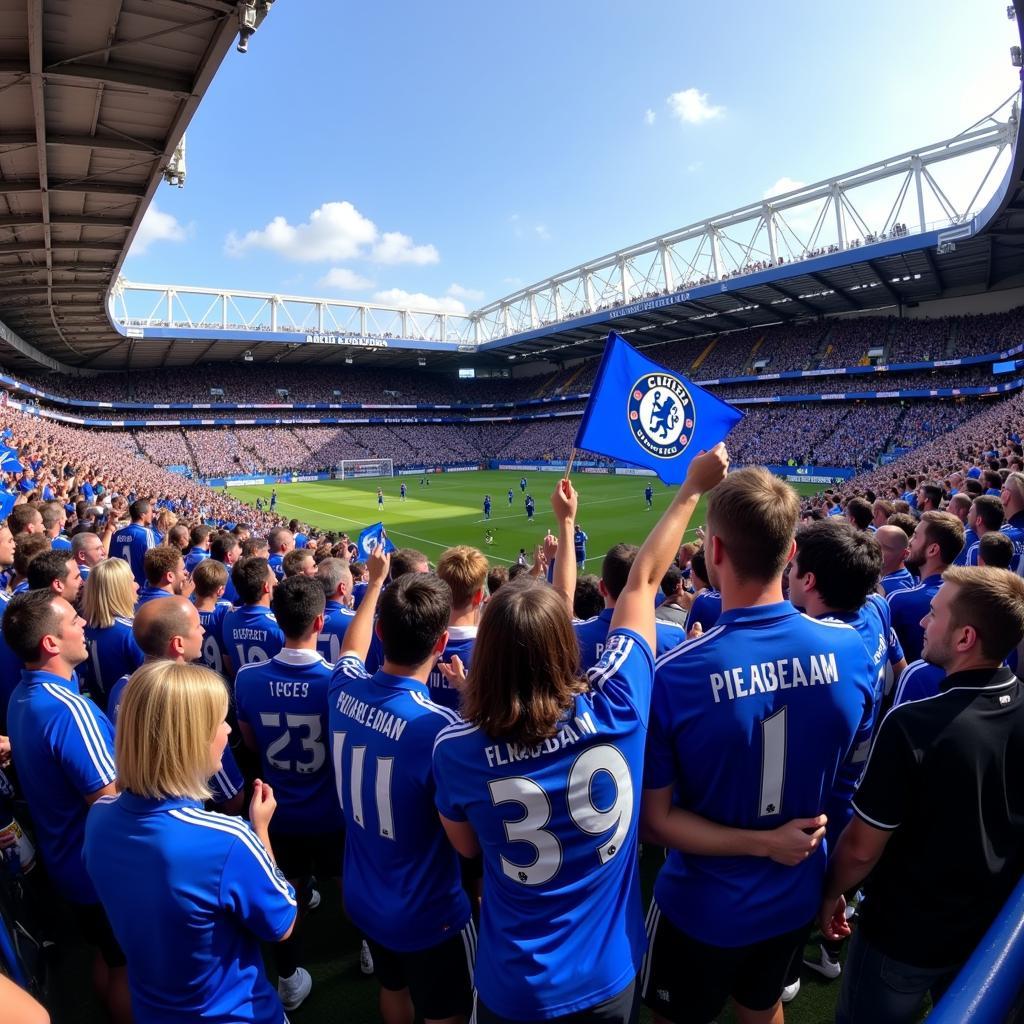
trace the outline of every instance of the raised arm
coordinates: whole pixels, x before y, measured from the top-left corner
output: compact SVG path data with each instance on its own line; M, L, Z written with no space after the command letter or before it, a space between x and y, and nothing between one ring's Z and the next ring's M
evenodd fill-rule
M390 555L385 553L383 544L379 544L374 549L366 563L369 576L366 591L353 619L347 629L342 645L341 657L354 656L365 662L372 639L374 617L378 600L390 568Z
M560 479L551 499L552 508L558 523L558 539L557 550L562 552L562 557L556 559L552 584L566 604L570 617L572 617L577 573L575 560L572 556L574 527L578 504L578 496L569 479Z
M643 636L654 650L655 644L655 594L665 573L675 557L691 517L702 494L716 486L724 477L728 469L729 459L724 443L719 443L711 451L698 455L690 464L686 479L657 523L646 538L634 561L625 587L616 602L610 628L629 628Z

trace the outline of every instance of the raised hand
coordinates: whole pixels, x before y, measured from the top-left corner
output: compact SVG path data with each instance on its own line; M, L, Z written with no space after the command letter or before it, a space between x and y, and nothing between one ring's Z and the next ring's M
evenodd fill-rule
M578 504L578 496L570 481L566 479L560 479L551 498L551 505L556 518L561 523L567 521L571 522L575 520Z

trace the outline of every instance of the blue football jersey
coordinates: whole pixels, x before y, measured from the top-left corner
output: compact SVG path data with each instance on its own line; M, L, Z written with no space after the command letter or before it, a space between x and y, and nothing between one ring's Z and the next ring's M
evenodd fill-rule
M184 559L186 571L190 573L204 560L210 557L209 551L198 547L194 547L189 550Z
M918 660L909 664L900 677L893 703L894 707L906 703L934 696L939 693L941 684L946 674L944 669L923 660Z
M7 726L7 711L10 697L20 680L24 664L22 660L8 644L0 629L0 735L8 735ZM0 622L13 595L5 591L0 591Z
M862 766L848 762L849 751L870 738L876 671L857 631L842 623L815 620L800 613L788 602L724 611L714 629L676 649L657 663L644 784L652 789L673 785L675 803L713 821L743 829L769 829L796 817L810 817L824 811L830 798L849 801ZM825 845L798 867L784 867L767 858L695 856L672 850L656 881L655 896L662 913L680 930L702 942L721 947L752 944L797 928L813 918L819 904L826 863Z
M112 727L103 712L78 692L76 683L45 671L25 671L11 698L8 713L8 729L20 785L30 807L39 847L50 879L65 898L76 904L97 903L97 895L82 863L82 846L88 806L85 798L116 780Z
M144 559L146 551L158 544L154 530L136 523L132 523L115 531L110 542L109 553L111 557L118 557L128 562L140 587L145 586Z
M459 720L457 715L432 703L422 682L381 672L369 677L359 658L343 657L336 666L330 697L330 731L334 776L346 826L343 884L346 912L359 930L390 950L411 951L429 948L455 936L470 918L470 904L462 886L459 861L444 832L436 811L431 756L438 731Z
M892 625L901 644L908 662L920 659L923 646L924 632L921 621L928 611L932 599L942 584L942 574L934 574L925 578L916 586L910 589L894 592L887 598L890 608Z
M979 537L973 529L967 528L965 532L964 544L960 552L954 560L953 565L960 566L977 565L977 561L969 562L969 551L979 542Z
M161 599L173 596L166 590L160 587L155 587L147 584L139 588L136 600L135 608L136 612L145 604L152 600Z
M605 608L598 615L586 620L574 621L573 626L580 646L581 670L585 671L595 665L602 657L614 609ZM686 640L686 635L682 627L667 621L656 621L656 645L655 656L660 656Z
M284 579L284 572L283 555L276 553L269 555L268 560L269 566L279 580Z
M696 595L687 615L686 628L687 633L695 623L700 622L703 632L708 632L717 622L722 610L722 599L720 593L713 589L704 589Z
M1024 575L1024 512L1019 512L1009 518L1001 527L1001 531L1011 539L1014 547L1014 553L1009 568L1013 572Z
M323 629L319 635L317 643L317 650L325 660L333 664L340 658L345 635L355 613L336 601L327 601L325 609L325 619Z
M880 583L887 597L896 591L911 589L917 585L917 581L913 575L905 567L892 573L882 576Z
M637 827L654 659L646 642L630 630L616 630L606 637L601 659L587 674L590 690L576 696L553 737L532 748L491 738L475 726L459 721L440 732L434 751L437 808L447 819L470 822L482 847L485 879L475 980L482 1002L500 1016L524 1021L563 1016L591 1007L622 991L636 975L646 948L638 870Z
M286 934L296 917L296 895L245 821L205 811L195 802L178 798L150 799L125 792L99 800L89 813L83 860L102 902L115 936L125 951L135 1024L183 1024L187 1021L230 1021L234 1024L282 1024L286 1019L276 992L264 974L261 942L276 943Z
M461 627L449 627L449 637L444 651L439 660L449 665L454 656L459 656L468 674L477 631L477 626ZM435 703L452 710L458 710L460 703L460 695L438 669L434 668L431 672L427 684L431 700Z
M224 675L223 621L225 617L231 610L231 604L225 600L218 600L212 609L198 612L199 618L204 630L204 635L201 656L202 663L219 674Z
M278 800L273 822L274 830L287 834L313 834L334 831L342 826L328 754L328 692L333 668L316 651L283 649L269 660L241 666L235 676L235 701L238 720L252 730L260 756L263 779L272 785Z
M99 706L105 710L110 689L122 675L129 675L143 663L144 655L134 638L131 619L117 617L109 627L102 628L87 626L85 630L86 647L89 657L77 669L83 691L87 692Z
M285 638L272 612L268 607L260 605L246 605L227 612L224 617L222 629L223 650L230 656L235 673L242 666L250 663L268 661L284 647Z

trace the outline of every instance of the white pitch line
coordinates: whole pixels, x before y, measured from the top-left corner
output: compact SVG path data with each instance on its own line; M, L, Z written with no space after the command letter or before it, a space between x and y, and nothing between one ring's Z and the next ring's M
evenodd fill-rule
M289 507L309 512L315 515L333 518L362 528L366 526L365 522L336 514L317 510L290 502L286 503L281 502ZM421 544L426 544L446 550L453 545L440 543L413 535L402 531L386 528L386 533L390 536L407 538ZM513 560L494 555L488 552L488 558L512 564Z
M602 499L587 502L582 507L584 514L587 508L598 504L619 502L631 500L635 500L633 495L625 495ZM518 519L525 517L525 511L511 515L497 516L492 516L490 519L482 518L473 522L477 523L493 522L501 520ZM535 514L535 519L552 514L550 509L545 509Z

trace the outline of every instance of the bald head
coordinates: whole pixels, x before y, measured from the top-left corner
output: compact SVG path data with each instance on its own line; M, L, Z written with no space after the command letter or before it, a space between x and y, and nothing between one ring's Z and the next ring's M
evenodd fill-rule
M883 561L883 574L887 575L898 570L903 567L903 563L908 551L909 543L906 533L899 526L885 525L877 529L875 537L882 551Z
M168 659L184 661L194 661L201 655L203 631L196 608L189 600L179 597L170 597L148 601L139 608L134 618L133 633L136 641L148 659Z

